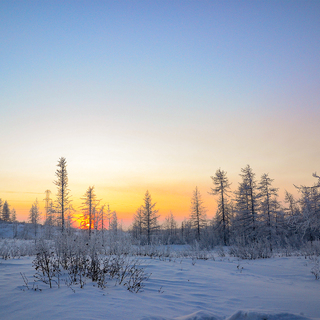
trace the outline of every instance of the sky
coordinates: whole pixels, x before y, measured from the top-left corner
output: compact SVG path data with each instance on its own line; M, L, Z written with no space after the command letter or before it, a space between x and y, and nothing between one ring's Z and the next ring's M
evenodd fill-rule
M320 1L102 1L11 1L1 0L0 6L0 198L9 202L11 208L16 208L18 220L27 220L32 203L37 199L43 211L45 190L51 190L53 200L57 191L54 185L56 166L60 157L67 158L70 191L76 209L81 205L81 198L89 186L95 186L95 193L102 203L108 203L125 225L129 225L136 210L143 202L145 191L149 191L162 219L171 211L178 221L189 217L192 192L198 186L209 218L215 216L217 199L209 194L212 183L211 178L219 168L226 171L233 190L239 185L241 169L250 164L258 181L263 173L269 173L283 200L285 189L297 195L294 185L311 185L316 181L312 176L312 172L320 172L320 18Z

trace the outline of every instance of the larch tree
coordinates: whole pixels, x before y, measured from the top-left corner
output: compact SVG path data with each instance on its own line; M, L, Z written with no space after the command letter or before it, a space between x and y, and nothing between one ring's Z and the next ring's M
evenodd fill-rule
M271 251L272 251L272 243L274 242L274 238L277 232L276 231L278 227L280 229L279 213L279 209L280 205L277 199L278 195L278 188L272 187L272 183L274 179L271 179L268 174L263 174L260 181L257 189L259 192L257 196L259 199L259 208L261 221L263 225L261 229L263 235L265 235L269 242Z
M97 217L98 215L97 223L98 227L102 232L103 235L105 228L106 225L105 222L106 215L105 210L105 205L103 205L100 207Z
M50 203L45 208L46 212L46 216L44 224L51 227L54 226L55 222L55 211L54 204L51 200Z
M48 218L48 213L50 205L50 203L52 200L50 197L51 191L47 189L46 191L45 189L45 195L46 195L45 199L43 199L45 202L45 222Z
M46 216L44 223L45 229L45 236L49 239L51 239L54 233L53 230L56 223L55 210L54 205L52 201L50 201L48 205L46 204L45 208L46 212L45 216Z
M16 214L16 210L13 208L12 207L11 214L11 220L10 218L11 222L15 223L16 222L17 222Z
M58 162L57 166L58 168L55 173L57 178L58 179L54 181L54 183L57 187L56 212L59 216L58 220L61 220L61 229L63 233L65 229L65 213L70 203L70 197L69 193L70 191L68 188L68 180L67 165L65 157L61 157Z
M159 229L158 220L159 216L157 215L158 211L155 207L156 203L152 203L151 195L150 194L148 190L147 190L145 194L144 200L144 204L142 207L142 226L146 233L147 237L147 240L148 246L151 242L151 236L155 231Z
M96 209L97 206L99 202L96 197L96 195L94 191L94 186L90 187L90 185L87 190L82 199L83 201L82 208L83 216L82 216L85 229L86 228L88 228L89 236L90 238L91 236L92 228L94 227L94 223L95 221L94 216Z
M37 232L38 226L40 222L41 217L41 213L39 209L38 201L36 200L32 205L32 206L29 212L29 221L33 226L35 235L35 239L37 236Z
M300 206L301 210L301 220L299 224L299 228L304 236L302 237L311 242L320 238L320 191L319 193L320 183L320 179L315 173L314 176L319 179L318 183L316 183L311 187L303 186L297 187L301 195L299 201Z
M216 172L215 176L211 176L212 181L214 185L214 188L211 188L210 194L214 195L218 195L219 199L218 199L217 222L220 230L222 226L222 231L223 241L224 245L228 245L229 241L229 237L230 215L230 210L228 204L228 200L230 189L231 182L230 184L227 177L227 173L219 168Z
M164 228L168 233L170 237L174 237L176 234L177 227L177 223L172 212L170 210L170 213L165 217Z
M302 217L300 209L297 201L292 194L285 190L285 197L284 201L287 205L288 206L284 208L285 217L288 230L291 234L292 235L298 235L299 233L299 226L301 223Z
M108 219L108 230L110 230L111 225L112 211L111 211L109 203L108 202L106 214L106 218Z
M65 226L66 230L70 233L72 228L72 225L74 221L74 215L76 211L73 207L72 203L71 205L70 203L66 209L65 214Z
M201 230L206 224L206 208L204 207L201 195L197 187L196 187L193 193L193 195L191 201L190 216L190 220L192 228L196 231L197 239L200 240L200 236Z
M16 214L16 210L13 208L12 207L11 214L11 218L13 233L13 237L16 238L18 233L18 226Z
M140 206L136 211L136 212L133 219L133 224L132 229L133 235L135 238L140 240L142 236L143 232L143 206Z
M10 221L10 210L9 205L7 201L5 201L2 208L2 220L8 222Z
M116 211L113 211L111 221L110 229L114 235L116 235L118 230L118 221Z
M238 190L235 192L236 198L236 218L235 220L237 236L239 236L247 241L255 241L257 236L257 216L258 210L257 185L254 174L251 167L248 164L246 167L241 169L241 175L242 180L239 184Z
M285 191L285 197L284 201L289 205L287 206L289 207L285 208L285 211L289 217L293 217L296 216L299 211L299 209L297 205L297 201L295 200L293 195L286 190Z

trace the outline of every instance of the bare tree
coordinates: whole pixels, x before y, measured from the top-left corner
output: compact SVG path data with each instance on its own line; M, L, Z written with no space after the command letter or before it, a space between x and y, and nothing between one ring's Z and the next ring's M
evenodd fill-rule
M170 210L170 213L165 217L165 221L163 225L164 231L165 229L169 237L173 238L176 234L177 228L177 222L176 222L173 214Z
M111 212L109 203L108 202L107 208L106 217L108 220L108 228L110 231L111 224L112 212Z
M13 208L12 207L11 214L11 219L13 231L13 237L16 238L18 233L18 224L16 216L16 210Z
M42 199L45 201L45 222L48 218L48 213L50 205L50 204L52 200L50 197L51 191L47 189L45 192L46 197L44 198L46 199Z
M287 207L285 210L290 217L294 217L297 213L299 210L298 205L297 207L297 202L294 198L293 195L286 190L285 191L285 203L289 204L288 205L288 209Z
M5 201L2 208L2 220L8 222L10 221L10 212L9 205L7 201Z
M57 166L58 168L55 173L57 177L57 180L53 182L57 186L58 190L57 192L56 207L56 211L59 216L59 218L61 221L61 226L62 232L64 232L65 226L65 213L70 203L70 197L69 193L70 191L68 188L68 182L67 165L65 157L61 157L58 162Z
M32 206L29 212L29 221L33 226L34 230L35 238L37 237L37 231L39 223L40 223L41 213L39 209L38 201L36 200L32 205Z
M249 165L245 166L247 167L241 169L242 173L240 175L242 178L242 182L239 183L238 190L235 192L236 196L236 219L237 231L240 232L241 236L250 241L252 240L255 241L257 236L257 215L258 199L256 194L257 192L257 186L254 173Z
M303 234L303 236L306 240L311 242L320 238L320 194L319 190L320 186L320 178L315 174L313 174L314 177L319 179L318 183L316 183L311 187L304 186L296 187L301 194L299 201L300 206L301 210L301 220L299 223L299 228Z
M263 225L262 228L263 233L265 233L268 240L270 244L270 249L272 252L272 243L274 239L276 229L281 226L276 224L279 219L277 219L279 215L278 210L280 206L277 200L278 194L278 188L272 187L272 183L274 179L271 179L267 174L263 174L259 183L258 189L259 191L258 196L259 200L260 217L262 220Z
M152 203L151 194L150 196L149 191L146 191L144 199L144 204L142 207L143 212L142 225L147 235L147 243L150 244L151 242L151 236L154 231L158 230L159 226L158 227L158 223L157 219L160 217L156 214L159 212L155 208L156 203Z
M72 225L74 221L74 215L76 211L70 203L65 212L65 226L66 230L70 233L72 229Z
M230 184L226 175L227 173L219 168L216 172L215 176L211 176L212 181L214 185L214 188L211 188L210 194L219 196L218 202L217 219L219 230L221 224L222 226L223 242L226 246L229 242L229 235L230 215L228 203L228 200L230 189L231 182Z
M45 207L46 213L46 218L44 222L45 230L45 236L49 239L51 239L53 235L54 226L55 226L57 222L55 218L55 210L54 205L52 201L51 200L47 207Z
M99 231L100 229L103 235L105 228L105 220L106 216L105 209L105 205L102 205L99 209L99 211L97 215L97 224Z
M116 211L113 211L112 216L111 223L110 227L111 227L110 229L113 233L115 235L117 234L118 228L118 221Z
M10 218L11 222L17 222L16 214L16 210L13 208L12 207L11 214L11 220Z
M134 214L134 219L132 228L133 234L135 238L140 240L143 233L143 206L140 206L137 210L135 216Z
M83 201L82 209L83 215L83 221L85 225L86 229L87 227L89 232L89 237L91 237L91 231L94 226L94 216L95 210L99 202L96 197L95 193L94 192L94 186L90 187L90 185L87 190L82 199Z
M206 209L203 205L203 201L202 200L201 195L197 187L196 187L193 193L193 196L191 200L191 204L190 221L192 226L196 231L198 241L199 239L200 241L200 234L201 228L205 226L206 224Z

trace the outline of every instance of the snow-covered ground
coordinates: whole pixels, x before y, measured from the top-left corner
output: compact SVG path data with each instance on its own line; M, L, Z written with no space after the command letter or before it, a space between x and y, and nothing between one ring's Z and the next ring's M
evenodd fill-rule
M105 289L100 289L89 280L83 289L76 286L72 290L64 284L59 288L50 289L47 285L38 282L37 285L42 291L27 290L19 272L23 272L28 279L30 288L32 288L34 270L32 266L33 257L24 257L19 259L0 260L0 319L103 319L200 319L259 320L320 319L320 284L310 272L314 262L303 257L286 257L249 261L239 261L234 258L216 258L216 260L194 260L183 258L162 261L158 259L142 258L142 263L151 275L143 291L136 294L128 291L122 286L114 286L114 282L110 281Z

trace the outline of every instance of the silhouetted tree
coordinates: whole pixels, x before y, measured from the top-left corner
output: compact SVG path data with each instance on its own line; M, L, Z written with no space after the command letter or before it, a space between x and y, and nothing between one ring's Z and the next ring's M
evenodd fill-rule
M10 221L10 211L9 206L7 201L5 201L2 208L2 220L8 222Z
M203 202L201 198L201 195L197 187L196 187L193 193L193 196L191 200L191 205L190 220L192 228L194 228L196 232L197 238L199 241L200 239L200 234L201 228L205 226L206 224L206 209L203 205Z
M143 233L143 206L140 206L136 211L135 216L134 214L132 229L133 235L135 238L140 240Z
M240 236L248 241L255 241L257 236L257 209L258 205L257 192L257 187L254 173L249 165L245 166L247 167L241 169L241 175L242 180L239 184L238 190L235 192L236 198L236 207L235 230L237 234L236 236Z
M11 214L11 220L10 218L11 222L17 222L16 214L16 210L13 208L12 207Z
M66 230L70 233L72 229L72 225L74 220L74 215L76 211L73 207L72 204L69 204L65 212L65 226Z
M117 234L118 228L118 221L116 211L113 211L112 216L111 222L110 229L113 233L115 235Z
M46 238L51 239L53 235L53 233L54 227L56 223L55 210L54 205L52 201L51 200L47 206L47 203L45 207L46 213L46 218L44 223L45 229L45 234Z
M297 202L294 198L292 194L285 190L285 203L287 203L288 204L288 208L285 208L285 212L291 217L295 216L299 211L298 204L297 206Z
M299 224L299 228L302 233L304 238L308 241L313 241L320 238L320 192L319 194L320 183L319 183L320 179L315 173L314 176L319 179L318 183L316 183L311 187L303 186L297 187L301 195L299 201L302 218Z
M230 184L226 175L227 173L219 168L214 175L216 176L211 176L211 178L215 187L211 189L210 194L219 196L218 203L217 218L216 220L218 224L218 228L221 229L220 225L222 228L223 242L226 246L229 242L229 236L230 214L230 210L228 204L228 200L230 189Z
M277 199L278 195L278 188L272 187L272 183L274 179L271 179L267 174L263 174L259 183L258 188L257 188L259 192L257 196L259 200L260 217L262 224L261 228L262 232L266 237L269 240L271 252L272 250L272 245L277 229L283 228L280 224L279 214L280 215L279 209L280 205Z
M37 199L32 205L32 206L29 212L29 221L33 226L35 235L35 239L37 236L37 232L38 226L40 222L41 214L39 210L39 207Z
M146 191L144 199L144 204L142 207L142 226L146 233L147 237L147 240L148 246L151 242L151 236L153 232L159 229L158 223L157 219L160 217L156 214L159 212L155 208L156 203L152 203L151 194L150 196L149 191Z
M173 213L170 210L170 212L165 218L165 220L162 226L163 230L164 230L165 240L168 243L174 243L175 240L177 235L177 223L175 220Z
M58 168L55 173L57 178L57 180L53 182L57 186L58 190L57 192L56 207L56 212L59 216L60 221L61 219L61 224L62 232L64 231L65 227L65 212L67 209L70 203L70 198L69 194L70 190L68 188L68 182L67 165L65 157L61 157L58 162L57 166Z
M94 186L90 187L90 185L82 199L83 201L82 209L83 215L83 224L84 222L86 228L88 228L89 236L90 238L91 236L91 231L94 226L94 216L95 210L98 204L98 201L94 192Z
M13 208L11 211L11 219L13 231L13 237L16 238L18 233L18 224L16 216L16 210Z

